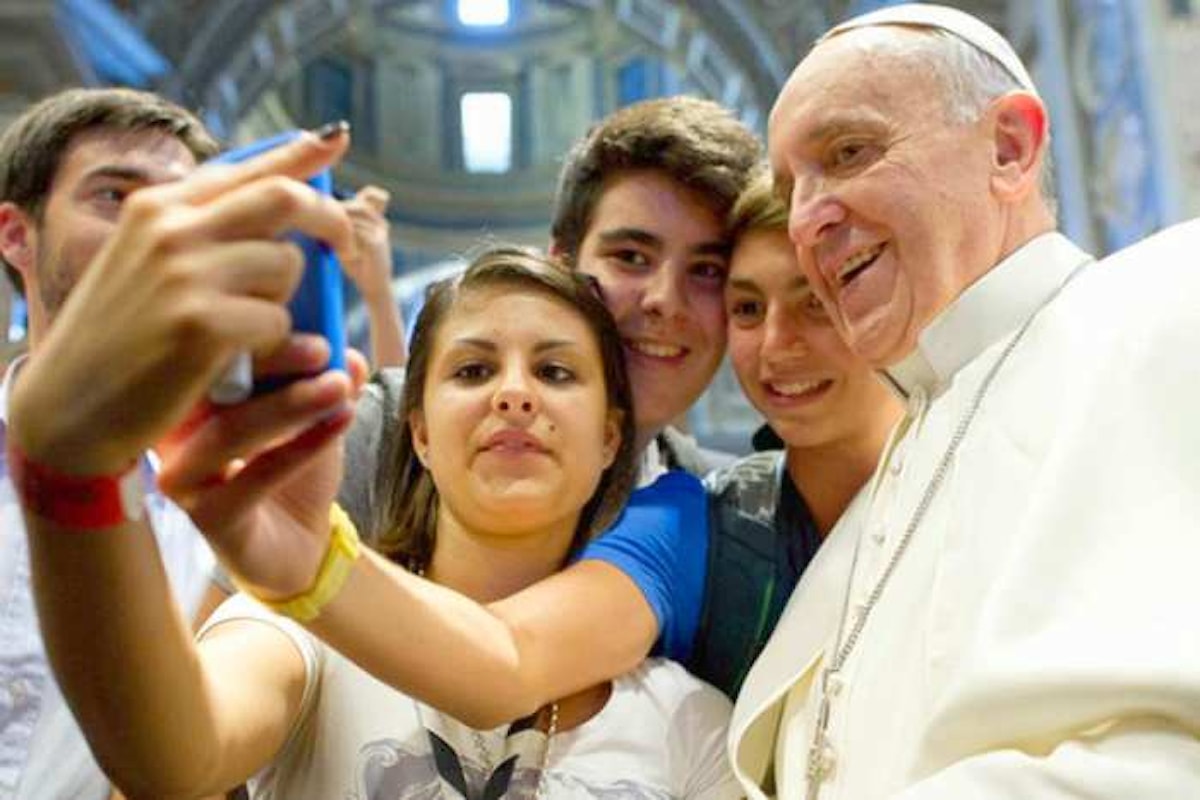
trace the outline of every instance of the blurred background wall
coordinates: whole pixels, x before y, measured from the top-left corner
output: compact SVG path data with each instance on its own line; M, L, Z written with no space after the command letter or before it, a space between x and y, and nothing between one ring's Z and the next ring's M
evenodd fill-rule
M284 129L344 118L354 125L354 149L338 177L347 191L372 182L390 190L396 297L410 323L425 283L454 269L460 257L485 238L545 245L557 170L564 150L596 119L628 103L660 95L691 93L719 100L761 133L774 96L791 68L820 32L849 15L889 3L860 0L154 0L0 0L0 127L38 97L66 86L118 84L152 88L198 111L213 130L233 145ZM1005 32L1031 67L1052 112L1059 214L1066 233L1098 254L1110 251L1200 210L1200 92L1189 71L1200 57L1200 15L1189 0L951 0ZM727 368L689 415L690 428L707 444L742 451L756 422ZM21 348L24 308L2 280L0 312L5 360ZM365 317L352 294L347 309L351 337L365 341Z

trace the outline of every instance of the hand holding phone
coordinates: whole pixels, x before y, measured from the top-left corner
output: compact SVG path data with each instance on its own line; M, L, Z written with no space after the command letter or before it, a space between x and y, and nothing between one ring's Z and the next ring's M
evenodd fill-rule
M288 306L292 319L294 331L319 334L329 342L331 356L325 369L346 370L345 356L346 342L343 312L342 269L337 257L328 245L298 233L290 233L286 236L303 250L305 265L302 279ZM286 378L274 378L254 381L250 353L240 353L209 391L209 399L217 404L232 404L244 401L254 394L272 390L291 382ZM211 163L236 163L247 160L290 141L300 135L300 131L289 131L222 154L213 159ZM309 178L307 183L322 194L333 195L332 174L326 169Z

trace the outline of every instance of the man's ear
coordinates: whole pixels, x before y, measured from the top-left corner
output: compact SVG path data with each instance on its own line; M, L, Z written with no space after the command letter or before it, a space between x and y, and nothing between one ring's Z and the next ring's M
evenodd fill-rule
M1048 121L1045 107L1039 99L1028 92L1013 91L994 101L989 117L991 121L994 150L991 188L998 198L1005 200L1018 200L1037 190L1045 149L1048 145Z
M549 243L547 249L547 254L552 258L565 262L568 260L568 253L560 244L557 239L552 238Z
M570 250L562 244L559 240L552 238L548 245L547 252L548 256L573 269L577 267L578 252Z
M623 412L618 409L611 409L607 415L604 434L603 451L605 470L612 465L620 448L622 437L622 430Z
M429 449L428 434L422 411L418 409L411 412L408 419L411 437L411 444L415 454L425 468L428 469L428 453Z
M37 240L37 227L33 219L24 211L11 202L0 203L0 256L20 273L28 284L29 274L36 262Z

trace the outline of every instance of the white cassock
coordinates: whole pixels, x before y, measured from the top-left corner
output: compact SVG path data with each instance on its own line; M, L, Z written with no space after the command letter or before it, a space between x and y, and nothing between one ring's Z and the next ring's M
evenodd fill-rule
M820 800L1067 800L1198 800L1200 788L1200 221L1180 225L1102 261L1087 264L1041 312L997 375L936 497L872 612L833 692L828 732L834 773L822 785ZM917 350L888 373L910 398L907 413L876 471L810 565L772 639L741 688L728 743L736 771L749 797L803 798L822 669L831 659L844 602L848 629L879 578L984 376L1016 332L1087 257L1059 234L1035 238L967 290L923 332Z

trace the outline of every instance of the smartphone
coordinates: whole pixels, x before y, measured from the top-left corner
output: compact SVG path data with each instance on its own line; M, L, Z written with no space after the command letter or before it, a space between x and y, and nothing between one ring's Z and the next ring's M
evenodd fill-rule
M321 371L332 369L345 370L346 337L344 324L342 269L336 255L327 244L292 231L285 236L302 248L305 260L304 272L300 284L288 304L294 331L318 334L328 341L331 353L329 362ZM244 401L253 395L279 388L301 376L254 380L249 353L240 353L210 389L209 398L213 403L232 404ZM300 131L289 131L226 152L212 159L210 163L237 163L251 158L288 142L300 135ZM319 192L332 196L333 186L331 172L327 169L308 179L307 183Z

